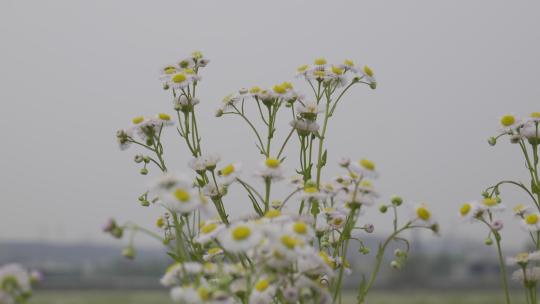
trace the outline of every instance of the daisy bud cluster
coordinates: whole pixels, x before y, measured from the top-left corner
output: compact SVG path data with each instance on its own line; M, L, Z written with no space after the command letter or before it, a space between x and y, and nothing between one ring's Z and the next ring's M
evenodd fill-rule
M521 282L526 290L527 303L536 303L537 284L540 277L540 269L537 265L540 248L540 191L539 156L538 147L540 143L540 112L533 112L523 117L518 117L513 114L506 114L500 117L498 134L487 139L490 146L495 146L502 137L508 137L510 143L519 147L518 151L522 154L530 180L525 182L509 180L503 180L484 190L480 200L463 203L459 210L459 216L463 221L471 223L478 223L485 226L488 234L484 242L488 246L496 244L505 296L505 303L510 304L511 298L507 278L507 267L519 266L517 270L513 273L512 278ZM504 261L502 250L502 234L505 224L500 218L502 213L509 212L501 198L501 191L503 187L516 189L526 194L529 202L516 204L510 211L514 216L514 220L511 224L516 224L520 226L523 232L531 242L530 246L536 250L532 253L521 253L514 257L509 257Z
M135 258L134 234L144 233L158 240L167 248L171 263L161 279L161 284L170 289L170 298L179 303L334 303L341 299L343 283L355 269L355 262L374 266L369 280L358 292L360 303L364 302L376 278L389 244L407 244L391 263L402 267L409 251L408 242L402 234L410 229L423 229L438 232L438 226L427 204L410 204L396 196L381 208L391 214L392 233L384 238L375 254L363 243L366 236L376 230L367 215L380 197L374 184L379 175L375 162L366 158L343 158L338 161L340 172L332 177L322 173L333 157L324 144L331 119L351 88L362 85L375 90L377 84L374 71L367 66L357 65L349 59L337 64L328 63L324 58L316 58L312 65L302 65L296 72L309 94L300 93L301 86L285 80L268 86L246 86L224 97L217 107L215 117L240 119L251 132L259 162L246 166L240 161L227 159L203 149L201 142L200 124L205 113L198 112L201 71L210 62L199 51L186 58L162 68L160 77L164 88L170 92L172 101L171 113L135 117L130 126L117 132L117 142L122 150L132 147L143 150L133 158L143 176L158 171L139 200L141 206L160 208L164 211L151 230L129 222L120 226L113 220L107 221L103 231L119 239L129 230L131 238L121 254L130 259ZM191 157L185 168L169 168L161 135L173 126ZM244 200L230 199L230 191L245 192ZM290 122L283 124L280 116L290 117ZM240 213L231 212L233 204ZM289 144L294 141L298 143L297 147Z

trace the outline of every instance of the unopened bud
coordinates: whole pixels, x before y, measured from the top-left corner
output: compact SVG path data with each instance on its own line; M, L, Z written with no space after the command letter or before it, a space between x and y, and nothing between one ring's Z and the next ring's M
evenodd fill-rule
M489 145L494 146L496 145L496 138L494 137L490 137L488 140Z
M373 233L374 231L374 225L372 224L366 224L364 227L365 231L368 233Z
M141 163L143 160L143 156L139 154L140 155L135 155L134 159L135 163Z
M396 206L400 206L403 202L403 199L399 196L392 196L391 201L392 204Z
M381 205L379 208L379 211L382 213L386 213L388 209L389 208L385 205Z
M390 263L390 265L392 268L397 270L401 269L402 265L398 261L394 260Z
M143 168L140 170L140 174L143 175L147 175L148 173L148 169L147 168Z
M122 250L122 255L127 258L130 259L134 259L135 257L135 252L133 248L134 247L128 246Z
M491 246L493 244L493 240L490 238L486 238L484 242L486 244L484 245Z

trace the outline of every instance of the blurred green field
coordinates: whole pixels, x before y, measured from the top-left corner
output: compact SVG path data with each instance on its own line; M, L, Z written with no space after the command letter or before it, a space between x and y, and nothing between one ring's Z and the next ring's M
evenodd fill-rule
M171 303L166 292L154 291L130 291L36 291L29 304L137 304L167 304ZM369 304L475 304L503 304L502 294L487 292L454 292L444 293L420 292L416 291L411 293L401 292L396 293L388 291L389 292L378 291L370 295L369 299ZM355 303L355 296L349 293L344 299L343 303ZM524 303L523 299L515 298L516 303Z

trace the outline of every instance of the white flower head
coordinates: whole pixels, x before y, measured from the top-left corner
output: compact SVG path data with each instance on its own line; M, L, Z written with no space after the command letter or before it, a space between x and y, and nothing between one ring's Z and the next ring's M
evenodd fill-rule
M212 241L217 238L219 234L225 227L223 224L217 221L208 221L201 226L200 229L199 235L195 238L195 241L202 244L205 244Z
M352 162L351 168L353 172L354 172L362 177L376 178L378 175L376 168L375 163L370 160L366 159L362 159L358 161L353 163Z
M275 158L267 158L266 160L261 163L261 168L257 173L256 171L256 176L262 177L264 180L268 179L272 181L278 181L284 179L284 173L282 167L281 161Z
M537 232L540 231L540 214L535 212L533 213L529 213L525 215L521 222L523 228L527 231L533 232Z
M218 170L218 175L222 177L224 179L224 183L226 184L230 184L235 181L241 172L242 165L238 162L234 163L232 163Z
M246 222L242 222L240 223L234 224L222 231L219 235L219 240L224 249L232 253L236 253L245 252L253 248L259 244L262 238L262 235L259 228L254 225L254 224Z

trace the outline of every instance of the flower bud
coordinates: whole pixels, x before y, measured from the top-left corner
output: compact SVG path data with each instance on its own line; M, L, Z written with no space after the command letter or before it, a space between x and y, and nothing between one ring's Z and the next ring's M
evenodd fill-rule
M497 141L495 137L490 137L488 140L489 145L494 146L496 145L496 141Z
M375 82L373 82L369 84L369 87L374 90L377 88L377 83Z
M399 206L403 203L403 199L399 196L392 196L391 201L391 203L395 206Z
M143 168L140 170L140 174L143 175L147 175L148 173L148 169L147 168Z
M370 249L371 248L362 246L361 248L360 246L359 252L364 255L366 255L370 253Z
M388 209L389 208L385 205L381 205L379 208L379 211L382 213L386 213Z
M166 90L170 89L169 88L169 87L168 83L164 83L163 85L163 89Z
M135 155L134 159L135 163L141 163L143 160L143 155L137 154L139 155Z
M491 246L493 244L493 240L492 239L488 237L489 238L486 238L484 242L486 244L484 245Z
M145 199L146 200L143 200L140 202L141 206L146 207L147 207L151 204L150 203L149 201Z
M116 227L111 231L111 235L116 238L118 239L122 238L123 234L123 229L117 226L118 227Z
M502 220L496 220L492 223L491 227L493 230L498 231L502 230L504 226L504 224Z
M390 263L390 265L392 268L397 270L401 269L402 265L398 261L394 260Z
M133 247L132 246L128 246L122 250L122 255L127 258L130 259L134 259L135 257L135 251Z
M218 109L215 114L216 117L221 117L223 115L224 111L222 109Z
M519 143L522 137L519 134L515 134L510 137L510 143L515 144Z
M338 163L341 167L348 168L350 164L350 158L349 158L344 157L340 159Z
M374 225L372 224L366 224L365 223L364 228L367 233L373 233L374 231Z
M150 161L150 157L148 156L143 156L143 159L144 163L148 164Z

